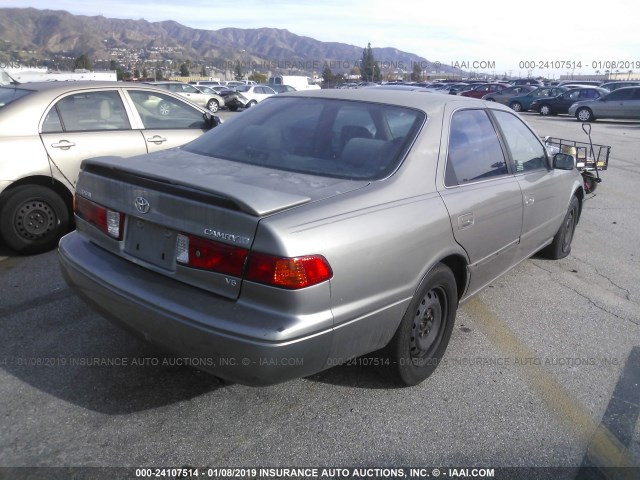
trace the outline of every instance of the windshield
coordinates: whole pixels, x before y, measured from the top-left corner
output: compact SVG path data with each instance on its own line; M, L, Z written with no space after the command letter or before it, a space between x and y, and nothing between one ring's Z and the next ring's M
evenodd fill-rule
M288 171L348 179L378 179L386 176L395 170L406 150L413 141L425 117L424 113L413 109L381 104L329 99L281 97L277 96L265 101L242 114L242 120L225 123L185 146L185 150L203 155Z
M29 90L11 87L0 87L0 109L16 100L33 92Z

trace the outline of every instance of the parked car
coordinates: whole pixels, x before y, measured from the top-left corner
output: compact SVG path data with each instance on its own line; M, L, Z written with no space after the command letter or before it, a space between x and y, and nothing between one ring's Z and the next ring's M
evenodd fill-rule
M458 97L371 88L284 93L272 97L182 148L127 160L103 158L84 162L78 182L76 212L77 230L60 241L59 255L65 280L92 306L128 331L188 359L192 365L234 382L264 385L306 376L388 345L388 362L405 384L415 385L430 375L439 363L450 339L458 305L537 251L553 259L568 256L585 195L574 157L559 152L550 158L542 141L515 112L500 104Z
M277 94L275 90L271 86L265 85L245 85L236 87L236 91L242 94L249 101L244 105L247 109L252 106L273 95Z
M186 83L170 81L159 81L155 82L148 82L149 84L181 95L198 105L202 106L215 113L220 108L225 106L224 99L220 96L214 93L203 93L198 87Z
M288 85L274 84L270 84L269 86L277 93L283 93L295 91L297 90L293 87Z
M509 100L508 106L517 112L530 110L533 101L541 98L554 97L559 95L569 90L567 87L541 87L526 94L513 97Z
M451 95L456 95L459 93L469 89L473 88L472 86L466 83L453 83L442 89L442 93L447 93Z
M72 224L72 200L81 161L90 157L113 155L127 157L179 146L197 137L217 123L208 111L172 93L143 84L87 81L34 83L0 87L0 143L3 154L0 171L0 234L9 248L22 253L38 253L54 248L62 235L68 232Z
M517 85L508 87L500 91L490 93L483 96L482 99L497 102L505 105L509 104L510 100L515 96L522 95L529 93L537 89L538 88L530 85Z
M522 79L517 79L510 82L511 85L517 86L524 85L528 85L537 87L541 87L544 86L544 82L537 79L526 78Z
M193 85L200 86L209 86L207 87L216 86L220 86L221 82L220 81L208 80L203 80L199 81L189 81L188 83Z
M610 91L613 91L617 89L626 87L631 86L640 86L640 81L612 81L614 82L603 83L603 84L599 86L606 89Z
M498 83L486 83L477 86L469 90L463 91L458 94L459 95L479 99L488 94L498 92L503 90L509 86L504 84Z
M592 86L596 87L600 86L603 82L599 80L563 80L558 83L559 86L572 85L576 85L576 84L588 86Z
M571 105L567 114L574 116L581 122L592 122L599 118L624 119L640 119L640 86L632 86L617 89L606 95L594 100L579 101Z
M538 112L543 116L568 113L569 107L574 103L581 100L594 100L609 93L609 91L598 87L583 87L569 90L555 97L540 98L535 100L531 103L530 109Z

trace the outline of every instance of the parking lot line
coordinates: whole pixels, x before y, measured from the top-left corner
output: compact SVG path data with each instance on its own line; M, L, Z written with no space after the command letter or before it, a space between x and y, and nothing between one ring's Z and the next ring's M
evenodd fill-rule
M528 364L522 366L521 370L527 381L552 412L557 412L561 418L584 442L588 447L589 456L594 466L603 467L632 467L637 466L628 449L605 425L593 419L591 413L558 381L543 365ZM475 297L466 303L466 307L477 322L479 327L492 343L514 357L524 359L537 357L536 353L527 347L504 322L500 319L479 299Z

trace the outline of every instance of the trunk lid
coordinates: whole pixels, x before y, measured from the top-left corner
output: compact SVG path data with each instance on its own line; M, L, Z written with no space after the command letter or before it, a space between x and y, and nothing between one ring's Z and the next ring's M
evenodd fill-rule
M188 267L176 262L177 246L182 234L192 235L228 246L251 250L260 218L368 186L368 181L354 181L294 173L203 156L177 149L131 158L104 157L88 160L83 163L76 190L76 194L125 215L123 239L119 241L102 238L100 233L79 222L78 228L93 240L114 253L133 262L162 274L232 299L238 298L242 280L239 276Z

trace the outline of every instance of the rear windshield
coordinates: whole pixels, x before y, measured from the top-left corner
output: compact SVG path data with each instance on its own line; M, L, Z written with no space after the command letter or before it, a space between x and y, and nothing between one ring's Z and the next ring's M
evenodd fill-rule
M203 155L272 168L303 173L349 179L377 179L385 177L396 169L406 150L412 143L425 118L425 113L413 109L383 104L315 98L272 97L233 120L223 124L185 146L185 150Z
M0 87L0 109L16 100L33 92L32 90L28 90L11 87Z

